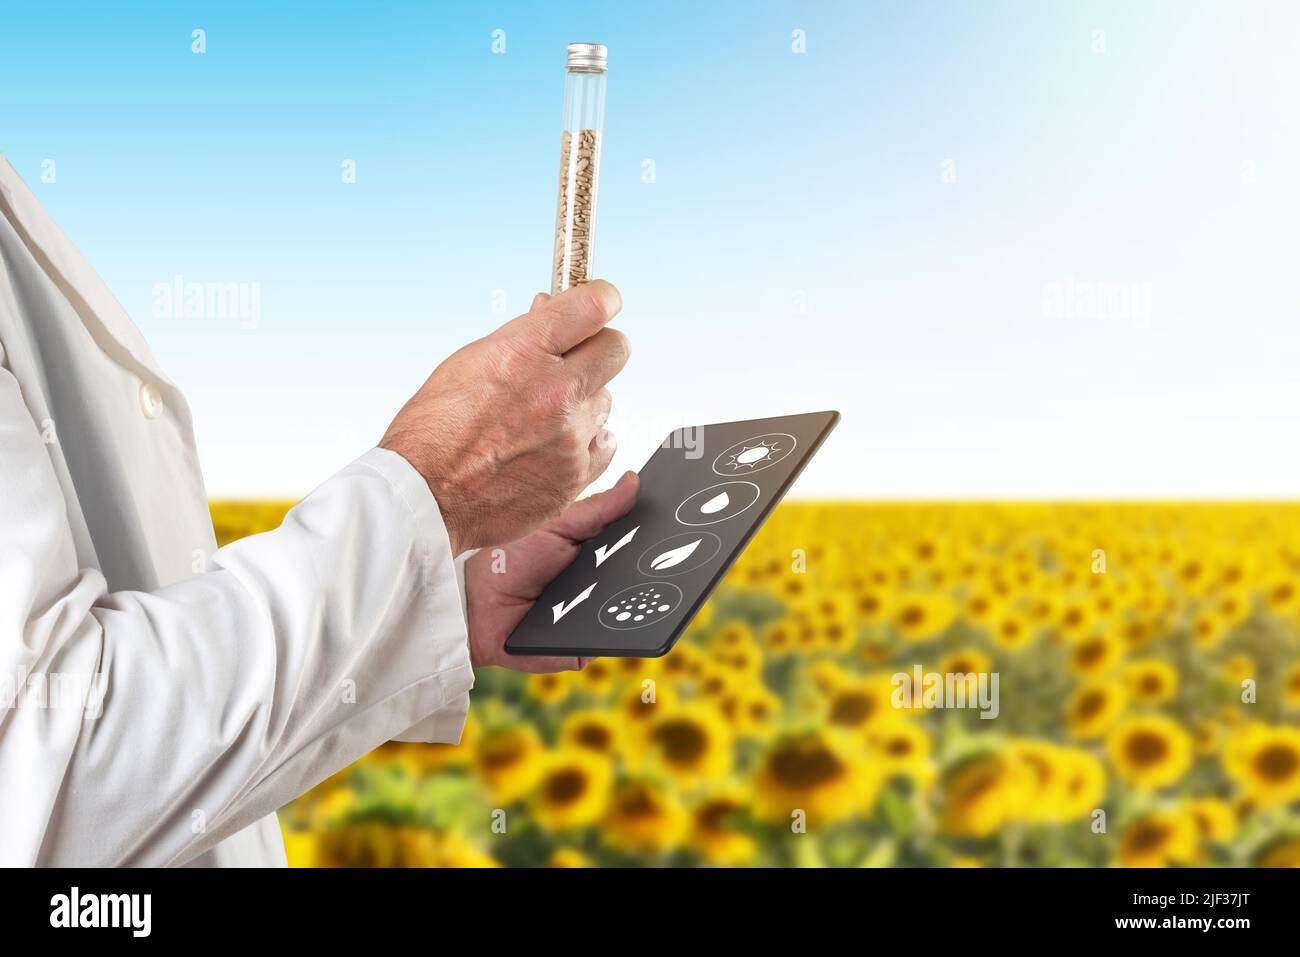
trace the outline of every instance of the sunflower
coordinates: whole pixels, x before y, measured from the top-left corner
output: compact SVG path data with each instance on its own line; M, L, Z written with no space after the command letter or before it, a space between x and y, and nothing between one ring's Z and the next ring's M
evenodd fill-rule
M533 816L542 827L552 831L562 831L591 825L601 818L606 806L612 774L609 760L588 750L574 748L550 756L533 793L531 804Z
M932 748L930 738L922 726L915 722L887 722L868 732L867 744L871 752L871 760L882 776L888 778L899 777L908 778L920 783L927 783L932 775L931 752Z
M375 820L359 820L321 834L317 843L316 862L321 867L476 867L498 867L498 863L490 856L459 835L438 832L421 826L409 825L395 825Z
M1007 611L996 616L991 622L991 636L994 643L1005 651L1020 652L1032 644L1035 636L1035 629L1027 617L1017 612Z
M319 834L310 830L299 830L286 828L281 829L286 851L287 866L291 868L310 868L318 866L317 846L319 841Z
M437 859L437 835L430 829L404 826L394 826L381 820L359 819L319 833L316 850L316 864L320 867L359 867L363 868L420 867L435 866Z
M997 611L997 601L993 592L979 584L975 584L967 591L961 606L961 614L964 619L973 625L986 626L990 623Z
M834 618L821 618L818 625L820 645L831 651L843 650L857 638L857 628L849 617L836 617Z
M1288 616L1300 609L1300 585L1296 581L1293 575L1288 574L1266 585L1264 591L1265 602L1269 611L1278 616Z
M870 625L877 624L887 619L890 613L889 594L884 589L877 587L866 587L855 595L853 603L853 610L859 620L864 623Z
M1076 674L1086 677L1099 677L1106 674L1116 666L1123 656L1124 648L1121 642L1114 637L1103 633L1085 637L1071 644L1068 649L1068 660L1070 669Z
M792 616L786 616L776 620L767 626L762 633L762 642L773 656L783 656L788 654L794 649L796 624Z
M1152 657L1127 662L1122 671L1122 676L1131 700L1146 704L1162 704L1172 699L1178 691L1178 672L1169 662Z
M882 635L875 634L859 642L856 651L856 655L859 661L869 667L878 667L894 656L894 649L890 641Z
M508 725L486 732L478 742L474 756L474 767L495 802L501 805L509 804L526 794L536 783L542 771L543 746L536 731L528 725Z
M1193 744L1191 736L1176 720L1163 715L1149 714L1129 717L1120 722L1110 733L1107 740L1107 749L1110 761L1119 777L1139 790L1156 790L1176 782L1188 771L1192 760Z
M758 845L752 837L733 826L733 819L744 813L748 805L743 795L735 788L717 791L705 798L691 812L692 825L688 844L710 863L722 866L746 865L757 855Z
M1054 821L1060 819L1065 787L1065 763L1062 749L1046 741L1020 740L1011 742L1008 748L1008 757L1019 762L1027 769L1029 785L1026 789L1020 816L1024 821L1035 822Z
M842 737L832 732L806 731L786 735L776 740L761 758L754 774L754 811L760 819L778 824L789 824L795 811L804 811L810 826L818 826L846 819L874 805L880 783L879 778L863 761L858 750Z
M731 695L737 686L747 683L744 677L725 669L710 661L705 663L696 679L696 688L701 698L709 699L715 703Z
M1284 706L1289 709L1295 710L1300 709L1300 662L1290 668L1284 675L1282 695Z
M1256 855L1254 862L1256 867L1273 868L1300 868L1300 837L1284 837L1266 844Z
M563 702L571 694L573 687L572 672L530 674L525 681L525 689L528 696L540 704L553 707Z
M1120 684L1113 682L1091 682L1083 685L1071 696L1066 705L1066 722L1071 737L1080 740L1092 740L1102 737L1118 719L1124 710L1126 703L1125 695Z
M736 710L733 722L738 734L746 736L763 738L771 733L781 709L782 699L764 685L760 684L746 689L737 695Z
M1058 756L1062 764L1060 797L1055 818L1056 822L1064 822L1088 816L1100 806L1105 797L1107 786L1106 772L1102 761L1089 752L1075 748L1061 748Z
M608 692L614 684L616 676L615 668L608 659L598 658L591 661L580 671L574 673L577 681L586 692L599 696Z
M1199 847L1197 826L1192 816L1184 811L1154 811L1144 815L1128 826L1121 836L1115 857L1119 866L1148 868L1191 863L1196 859Z
M588 709L571 713L565 718L560 731L560 740L564 745L598 754L608 759L619 753L622 731L614 715L604 710Z
M631 682L643 677L651 675L656 671L655 659L631 657L619 657L607 659L617 679L627 682Z
M763 655L760 645L752 637L746 628L744 639L720 642L716 639L710 646L710 653L713 660L719 668L727 670L744 679L752 679L759 675L763 667Z
M1072 596L1069 600L1062 604L1058 610L1055 624L1064 638L1071 642L1080 642L1092 637L1098 625L1098 618L1091 602L1085 596Z
M676 699L668 683L663 680L644 679L623 696L615 707L614 714L619 722L627 729L642 729L648 726L655 717L661 714Z
M675 680L694 677L699 671L703 663L703 654L693 645L679 641L666 656L660 659L659 669L662 675Z
M943 787L942 829L953 837L986 838L1019 817L1030 798L1034 783L1026 764L1009 756L996 753L986 753L966 759L947 774Z
M634 853L663 853L680 845L689 828L689 818L675 796L653 781L646 779L627 781L617 786L611 796L609 808L601 833L605 842L615 848Z
M917 642L933 639L947 631L956 619L957 611L953 601L941 592L913 592L900 598L893 609L891 619L895 628L904 639Z
M553 851L547 865L554 868L588 868L592 866L591 862L582 852L575 849L562 847Z
M372 754L390 757L402 768L415 777L454 767L466 766L470 761L480 732L478 722L471 712L466 721L458 744L443 743L389 742Z
M1206 718L1197 722L1193 728L1193 736L1196 753L1200 755L1213 755L1219 751L1225 736L1223 724L1219 721L1212 718Z
M989 673L992 669L992 663L990 658L980 650L973 648L965 648L949 653L940 659L937 670L942 674L964 675L969 674L981 675Z
M838 661L828 658L820 658L808 664L806 672L809 681L818 692L824 695L831 694L841 688L847 687L857 680L858 676L846 670Z
M1268 808L1300 801L1300 729L1292 726L1272 726L1252 721L1232 733L1225 745L1223 756L1224 769L1255 807Z
M436 846L434 860L429 866L444 868L496 868L501 866L494 858L460 835L449 833L440 835Z
M1203 797L1190 800L1186 809L1196 823L1201 839L1212 843L1225 844L1233 839L1237 830L1237 815L1232 806L1225 800L1215 797Z
M733 620L720 627L709 643L710 650L716 652L728 650L745 649L753 647L755 643L753 632L747 623L739 620Z
M826 707L827 721L836 728L848 731L864 731L875 725L900 720L902 714L892 703L893 688L890 676L882 671L841 683L830 692Z
M1257 674L1255 662L1248 654L1237 654L1232 656L1224 662L1222 670L1224 678L1228 683L1240 687L1243 681L1254 678Z
M732 739L725 722L714 707L693 703L670 710L654 719L648 731L648 745L653 763L682 785L690 785L702 780L718 778L730 769L732 757Z

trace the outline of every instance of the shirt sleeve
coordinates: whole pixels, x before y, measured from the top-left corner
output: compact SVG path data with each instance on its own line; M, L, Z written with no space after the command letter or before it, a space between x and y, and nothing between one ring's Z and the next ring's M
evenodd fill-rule
M423 478L398 454L375 448L335 475L289 512L279 528L218 549L209 571L153 592L108 592L104 577L94 568L79 568L59 484L12 374L0 367L0 570L0 681L7 680L13 699L0 722L0 864L136 866L183 864L292 799L385 741L416 727L451 740L459 736L472 678L460 584L439 510Z

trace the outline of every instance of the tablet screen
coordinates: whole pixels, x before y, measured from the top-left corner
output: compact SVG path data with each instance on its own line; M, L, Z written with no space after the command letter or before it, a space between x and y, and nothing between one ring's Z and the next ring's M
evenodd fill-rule
M630 513L584 544L578 558L551 583L505 643L509 654L650 657L666 654L838 420L836 411L683 428L674 432L664 441L641 471L639 498Z

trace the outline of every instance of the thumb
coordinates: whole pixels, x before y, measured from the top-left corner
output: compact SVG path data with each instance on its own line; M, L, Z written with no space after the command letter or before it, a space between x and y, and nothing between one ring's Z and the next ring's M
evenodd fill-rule
M577 543L594 536L611 523L627 514L635 502L639 489L639 478L635 472L629 471L624 473L613 487L572 504L557 518L549 524L550 530Z

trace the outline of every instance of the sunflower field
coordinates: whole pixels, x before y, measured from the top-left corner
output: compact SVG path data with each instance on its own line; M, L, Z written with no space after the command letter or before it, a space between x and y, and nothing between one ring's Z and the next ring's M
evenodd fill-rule
M308 866L1300 866L1300 504L793 503L781 505L676 647L661 660L598 659L581 672L532 677L489 668L478 673L469 722L459 745L386 744L280 812L291 863ZM993 707L903 707L898 676L924 673L978 679L995 692ZM213 503L220 542L276 526L290 503Z

